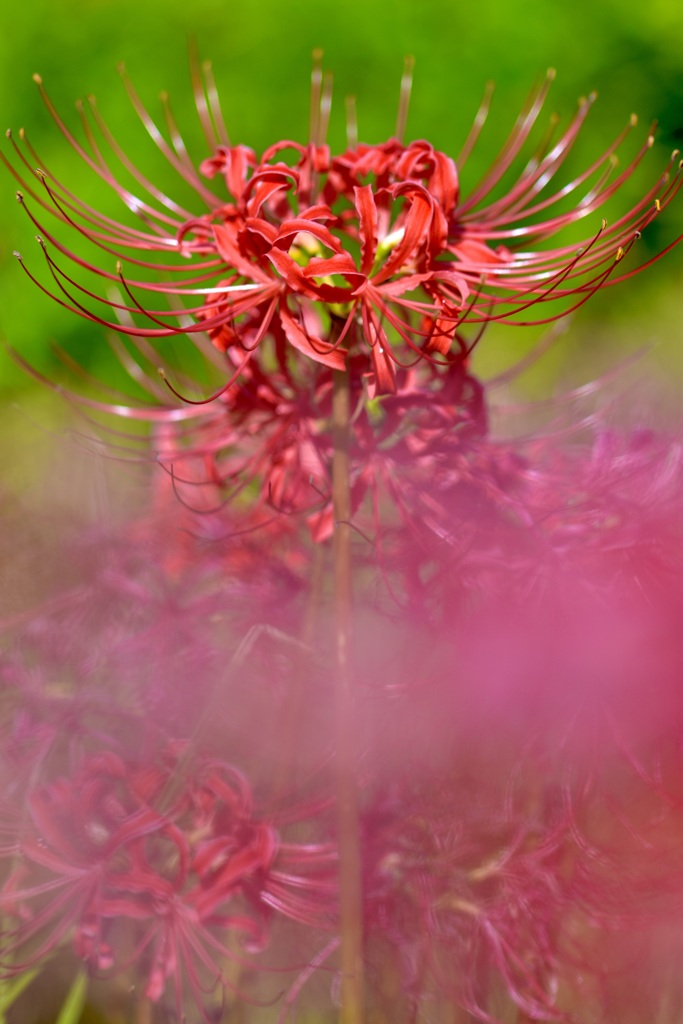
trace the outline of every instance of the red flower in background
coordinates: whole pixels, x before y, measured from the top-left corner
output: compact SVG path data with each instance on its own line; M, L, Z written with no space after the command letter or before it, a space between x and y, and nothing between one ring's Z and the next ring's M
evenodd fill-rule
M336 916L335 852L324 843L287 843L271 823L255 815L249 783L238 769L221 761L195 755L182 743L164 751L156 763L135 762L106 751L85 758L79 769L46 785L36 785L28 795L29 820L16 828L15 842L2 850L3 855L20 855L20 863L10 873L0 894L5 921L2 970L16 974L39 962L71 938L77 953L96 976L126 970L134 960L146 974L146 995L156 1002L170 985L181 1013L186 988L201 1009L212 992L230 987L228 964L244 959L228 938L233 934L253 952L266 948L272 915L281 915L314 928L329 928Z

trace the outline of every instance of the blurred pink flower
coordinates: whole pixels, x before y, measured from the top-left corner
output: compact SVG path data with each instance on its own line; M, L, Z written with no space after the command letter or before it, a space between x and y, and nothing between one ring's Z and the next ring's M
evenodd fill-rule
M97 976L135 967L146 975L145 990L150 1000L159 1000L170 985L180 1013L187 988L200 1009L211 994L229 987L227 964L243 959L229 939L235 934L253 953L266 947L271 917L282 915L313 928L330 928L336 917L335 853L327 844L287 843L271 823L255 815L249 783L239 770L223 761L195 755L186 744L174 744L152 763L135 762L103 750L87 757L75 771L48 784L35 784L28 796L29 820L17 831L15 843L2 851L21 858L6 880L0 898L5 920L3 971L15 973L37 964L71 937L76 952Z

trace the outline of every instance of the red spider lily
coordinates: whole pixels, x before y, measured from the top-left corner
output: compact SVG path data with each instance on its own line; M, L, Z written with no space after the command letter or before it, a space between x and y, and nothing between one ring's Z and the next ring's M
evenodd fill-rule
M8 928L3 941L4 971L17 972L41 961L71 936L75 949L95 974L112 973L139 964L146 973L146 994L156 1002L170 984L180 1013L186 987L201 1008L210 992L228 987L227 964L244 960L231 945L232 934L254 951L266 947L270 918L281 915L320 929L331 925L335 912L334 852L324 844L294 844L283 841L273 825L255 816L248 781L236 768L221 761L191 757L189 749L178 745L167 750L157 763L142 764L105 752L88 757L79 769L49 785L35 787L28 798L30 819L17 837L13 852L21 856L20 864L9 875L0 898Z
M674 919L680 911L679 835L662 836L661 810L651 798L647 802L649 817L646 842L608 801L597 803L594 789L571 775L582 770L572 752L540 752L546 741L529 742L528 732L521 748L500 736L487 743L477 731L475 740L451 751L452 760L440 766L438 783L416 756L404 778L396 779L365 819L366 925L369 961L381 955L377 969L385 972L389 950L396 956L401 984L391 1016L402 1021L405 1003L414 1008L425 998L461 1006L476 1019L494 1024L508 1016L502 1008L512 1002L531 1020L574 1019L588 1010L587 993L604 996L637 950L639 978L646 977L652 958L648 948L654 922ZM641 800L636 787L621 780L622 792ZM615 775L613 760L604 775Z
M524 728L530 714L553 736L578 716L582 728L607 709L640 744L674 727L681 714L679 678L683 657L677 624L683 604L681 577L683 553L680 508L683 491L683 468L678 441L644 432L625 438L603 430L592 446L535 441L520 447L476 437L460 448L453 433L437 438L423 465L418 452L397 471L402 501L411 500L420 514L406 514L398 527L388 524L379 536L383 568L398 606L435 639L431 649L443 652L426 671L420 662L416 678L434 680L436 707L449 702L456 717L479 704ZM470 683L453 688L448 665L455 657ZM648 696L656 678L657 701ZM406 686L413 666L408 660Z
M334 528L329 467L333 448L328 426L331 411L332 381L309 363L295 368L287 359L283 336L277 337L278 373L268 373L253 360L230 391L213 402L188 430L169 438L169 449L158 459L174 469L174 479L190 483L192 467L203 461L203 472L194 477L195 500L190 487L188 503L194 501L201 516L201 491L218 485L229 500L258 484L262 499L250 508L247 522L268 529L273 516L292 520L303 515L316 542L328 538ZM427 363L397 373L398 391L372 410L366 405L363 384L363 360L353 356L349 361L351 398L354 409L350 456L352 508L355 521L367 495L374 510L369 528L379 539L381 528L377 515L384 496L388 496L405 523L428 513L421 496L419 473L402 474L407 462L419 463L425 482L431 482L438 461L463 454L471 438L485 431L486 417L481 386L469 373L464 359L441 371Z
M610 182L615 153L635 121L581 175L552 192L553 181L572 148L593 100L585 100L559 139L549 136L498 198L491 198L510 175L539 117L552 75L532 94L496 162L467 198L460 195L459 172L477 137L489 106L486 100L459 160L454 161L422 140L405 145L399 138L377 146L357 145L332 158L320 135L321 114L315 113L315 129L308 145L279 141L259 157L247 147L230 145L215 94L196 72L195 89L206 140L214 155L194 169L168 108L171 142L166 140L128 82L134 106L157 146L209 212L189 212L159 190L128 159L92 103L91 115L113 158L131 173L142 190L139 198L120 182L84 109L80 109L87 144L79 143L56 113L38 78L43 98L64 135L91 169L143 220L143 230L116 222L81 202L47 170L31 171L39 157L22 135L30 157L13 141L21 169L10 167L22 185L21 200L38 229L60 304L139 341L188 333L198 344L206 331L221 352L231 352L229 385L240 375L267 337L284 335L288 344L320 366L343 369L349 352L361 352L371 387L381 393L396 390L395 368L423 358L438 366L460 357L462 326L500 320L528 324L527 310L560 299L548 314L529 313L535 323L547 322L578 306L606 282L645 226L672 200L680 186L680 173L668 178L677 156L640 202L608 228L604 223L584 243L534 249L521 248L553 238L559 231L601 208L630 176L653 141L650 134L632 162ZM33 211L35 203L94 246L121 259L120 273L106 272L64 244ZM88 272L124 289L126 298L102 298L70 276L51 255L52 248ZM224 178L231 200L226 203L205 185L200 175ZM171 310L140 301L135 294L170 298ZM115 320L91 306L93 299L113 308ZM145 271L139 278L123 272L124 263ZM294 167L281 160L285 150L297 153ZM171 279L162 283L148 280L149 270Z
M291 543L300 519L304 517L316 542L329 537L333 527L330 469L332 441L329 429L333 380L312 361L291 361L284 331L273 327L273 363L269 368L252 359L229 390L177 419L169 409L168 422L159 424L166 411L150 406L117 406L119 412L152 425L156 461L167 471L167 485L157 487L157 504L174 532L165 531L160 557L177 572L185 563L191 578L197 543L232 539L249 547L248 561L254 571L259 556L259 539L267 535L281 553L281 570L291 572L293 586L306 566L306 549ZM353 409L351 458L353 515L369 493L376 511L382 494L388 494L405 522L428 512L420 497L420 473L431 487L436 464L463 453L470 439L486 432L486 414L482 387L470 373L466 349L444 369L427 362L397 372L398 394L384 397L381 405L366 406L363 357L356 355L349 358L349 375ZM134 445L149 448L149 438L110 431L112 453L118 448L129 459ZM172 516L166 499L172 489L187 509ZM149 519L150 538L158 537L159 521L155 512ZM403 468L412 460L421 468L403 480ZM98 399L83 397L84 405L114 409ZM228 349L229 358L239 363L241 349L236 343ZM239 570L239 559L228 555L224 567ZM368 528L379 529L374 519Z
M668 815L671 832L677 831L673 807L680 807L681 681L683 654L679 625L683 609L681 504L683 476L679 442L642 431L626 438L602 431L591 446L536 442L520 449L475 437L459 449L454 431L433 439L423 465L418 452L395 467L403 497L423 513L408 511L399 523L385 522L374 547L394 601L387 602L385 592L366 594L358 631L364 638L362 675L368 694L362 726L367 756L378 772L403 772L407 752L429 751L437 763L452 756L467 766L487 742L501 750L538 742L551 758L561 750L574 793L590 792L591 814L619 820L624 828L649 839L658 815ZM375 477L382 457L391 468L392 448L375 456ZM367 606L373 609L372 625L362 630ZM630 800L636 784L643 791L631 807ZM356 519L361 529L368 523L360 511Z
M399 954L404 998L417 1002L434 978L446 997L462 1006L478 1020L493 1021L497 1018L491 1002L497 978L519 1009L534 1019L557 1019L564 1016L556 1001L556 985L561 972L560 935L564 911L576 900L570 872L558 870L572 844L568 828L561 812L552 823L508 807L494 808L494 791L453 780L448 792L401 792L401 829L396 829L393 811L378 809L376 825L369 821L367 899L369 942L384 936ZM451 813L456 800L462 813Z
M226 684L226 667L252 628L264 623L280 634L298 634L309 551L297 549L291 541L294 520L272 510L239 516L233 508L194 511L206 489L182 483L192 467L188 459L176 467L175 492L194 508L191 512L175 497L170 474L156 473L153 507L119 529L83 528L78 538L63 538L57 558L63 580L22 615L1 623L5 645L0 661L5 717L0 729L3 750L23 764L21 777L31 773L35 759L51 750L53 770L62 771L64 755L73 760L96 744L120 751L135 743L159 742L159 734L188 737L193 731L208 699ZM262 699L261 716L287 700L282 663L265 696L262 688L250 687L248 679L257 674L252 660L229 682L243 717ZM222 728L241 740L240 729L229 730L234 713L221 716ZM260 645L258 659L277 657ZM12 770L15 785L21 773ZM245 763L233 746L233 755Z
M478 438L459 451L457 440L447 433L437 439L423 467L418 454L404 466L400 480L408 494L413 483L425 514L411 517L412 537L417 539L415 574L429 562L437 571L427 574L421 594L434 610L451 608L472 587L481 601L506 605L521 593L526 606L542 607L547 596L570 587L575 597L583 591L591 600L614 599L617 579L621 609L640 594L664 607L679 600L680 542L679 508L683 483L679 445L675 439L641 430L626 438L602 429L596 434L593 446L541 438L514 445Z

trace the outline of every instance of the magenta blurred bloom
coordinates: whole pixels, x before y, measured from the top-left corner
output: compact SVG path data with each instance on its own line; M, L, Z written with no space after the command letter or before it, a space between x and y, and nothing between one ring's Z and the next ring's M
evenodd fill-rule
M288 843L271 823L255 814L249 782L237 768L219 760L195 755L186 744L175 743L149 763L132 761L105 750L86 757L75 771L48 784L36 785L28 794L29 817L1 852L16 859L0 894L4 919L2 972L17 973L39 964L70 940L93 975L102 977L128 969L142 970L147 998L157 1002L169 988L181 1013L188 992L199 1007L229 987L230 963L247 963L244 953L262 951L267 945L272 920L280 915L315 929L329 928L336 917L335 850L324 844Z

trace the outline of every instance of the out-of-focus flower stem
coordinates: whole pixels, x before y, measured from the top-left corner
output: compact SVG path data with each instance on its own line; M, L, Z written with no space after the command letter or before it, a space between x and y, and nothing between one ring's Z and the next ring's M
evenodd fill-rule
M350 417L350 393L348 371L334 371L332 422L333 444L332 482L335 525L334 540L334 592L336 655L337 788L340 872L340 904L342 995L340 1024L362 1024L364 1012L362 895L356 757L354 738L353 692L351 677L352 607L351 560L351 501L349 463Z
M153 1006L151 1001L144 993L136 995L135 1000L135 1016L134 1018L135 1024L152 1024L153 1020Z
M285 799L296 785L301 735L300 724L305 705L306 683L310 676L316 628L322 596L324 575L327 563L328 547L322 544L314 544L312 552L310 582L300 639L302 645L296 656L296 664L291 693L285 710L283 731L284 739L284 750L282 762L278 769L278 781L276 781L276 799Z

